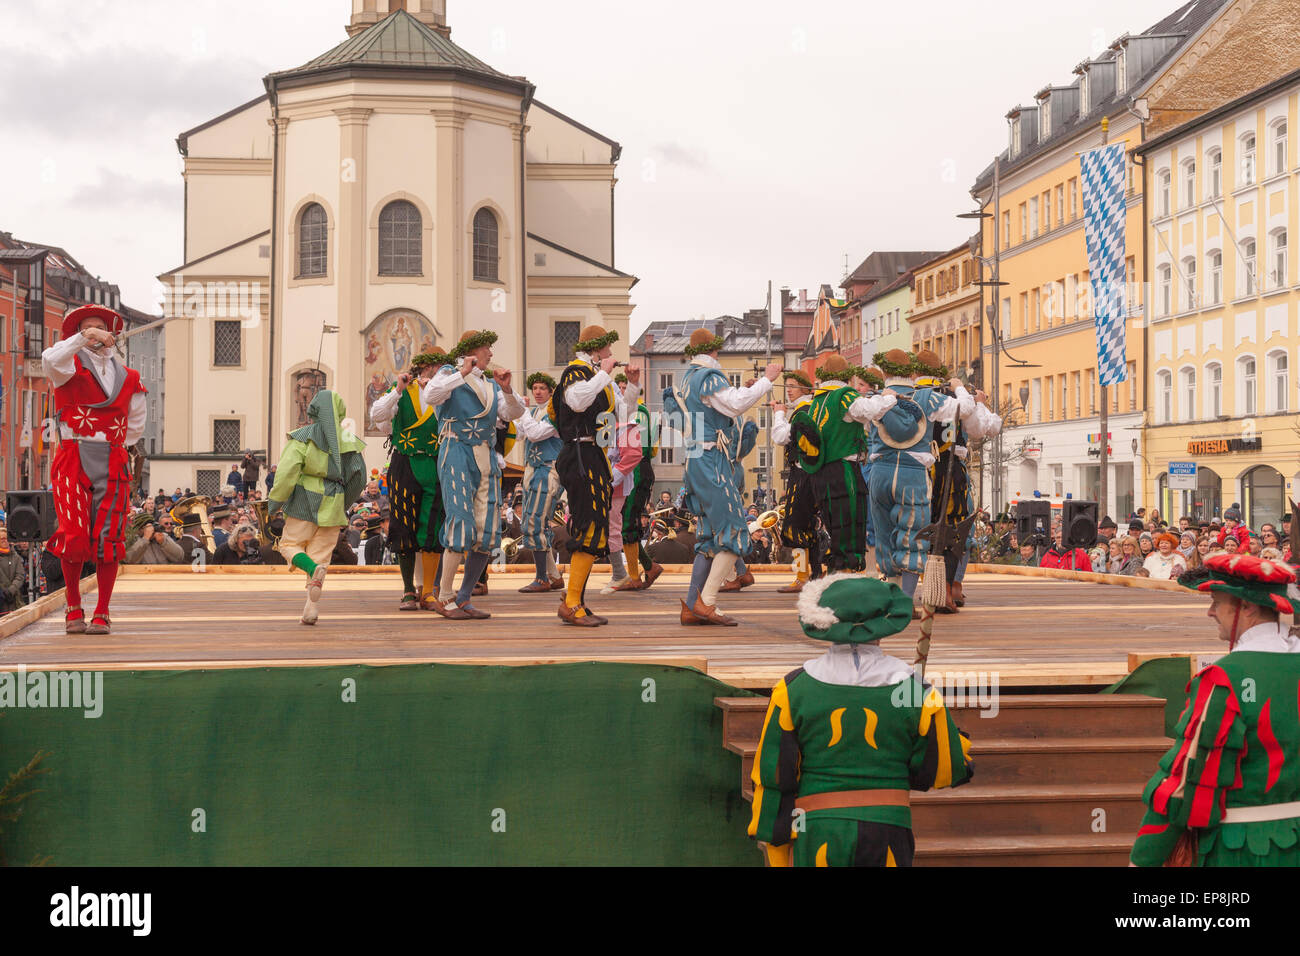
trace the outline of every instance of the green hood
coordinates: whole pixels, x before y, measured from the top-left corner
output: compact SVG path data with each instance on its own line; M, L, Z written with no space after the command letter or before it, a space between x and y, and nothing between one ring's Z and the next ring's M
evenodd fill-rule
M342 397L330 390L323 389L316 394L308 408L310 424L289 433L291 439L313 444L328 454L329 464L326 478L335 482L344 482L342 455L348 452L364 452L365 444L355 437L351 422L345 430L343 426L347 421L346 410Z

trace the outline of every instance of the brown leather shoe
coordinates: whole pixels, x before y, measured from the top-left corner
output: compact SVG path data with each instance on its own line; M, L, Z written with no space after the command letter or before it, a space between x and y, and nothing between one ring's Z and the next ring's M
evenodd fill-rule
M408 593L403 595L402 599L399 605L399 611L417 611L421 609L421 603L414 593Z
M589 607L584 606L583 609L586 613L586 616L596 621L597 625L605 625L609 624L609 620L602 616L594 614Z
M557 614L563 623L579 627L586 627L593 628L601 625L588 613L578 616L578 608L570 608L563 600L558 609Z
M65 632L68 634L81 634L86 632L87 628L83 609L79 606L75 607L68 607L65 612ZM79 616L75 618L71 616L74 612Z
M85 633L89 635L107 635L111 633L111 622L107 614L95 614L90 625L86 626Z
M644 589L646 586L638 575L637 577L630 577L618 585L613 587L613 591L617 592L636 591Z
M477 609L471 603L467 603L460 607L459 611L463 613L467 618L477 620L485 620L491 617L490 613Z
M649 589L653 584L663 572L663 568L660 564L652 562L650 569L645 574L645 581L643 589Z
M449 601L438 609L438 612L448 619L455 620L465 620L472 619L472 615L463 608L456 606L454 599Z
M804 586L802 581L797 581L793 583L778 589L777 593L784 594L800 594Z
M488 594L488 584L479 583L474 586L471 596L482 596Z
M428 594L423 596L419 599L420 609L427 611L433 611L441 613L442 605L433 594Z
M564 590L566 586L562 577L558 577L550 580L549 584L550 590L554 591L557 590Z
M949 591L950 601L958 608L963 607L965 603L964 598L964 590L961 582L954 582Z
M703 603L702 597L698 597L691 613L701 619L701 623L722 626L739 626L737 620L722 614L718 613L716 606L708 606Z
M534 581L528 585L519 589L519 593L538 593L549 592L552 588L549 582L544 582Z
M684 626L696 626L705 624L706 622L698 617L690 610L682 599L679 599L681 604L680 623Z
M754 576L751 572L747 571L742 575L738 576L735 581L739 586L741 588L752 586L755 582Z

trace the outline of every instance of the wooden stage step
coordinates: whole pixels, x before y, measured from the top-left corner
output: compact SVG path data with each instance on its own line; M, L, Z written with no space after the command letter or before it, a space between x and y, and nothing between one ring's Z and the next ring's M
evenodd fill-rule
M995 717L983 719L975 707L953 707L954 718L972 737L973 781L958 788L912 793L913 823L917 841L917 865L976 865L1093 866L1124 865L1144 811L1140 793L1171 741L1163 736L1163 700L1128 695L1001 695ZM723 714L724 748L741 756L741 793L752 802L752 765L768 702L766 698L719 698L714 701Z
M1132 834L1086 834L1088 835L1012 836L1007 835L951 837L928 839L917 836L915 866L988 866L1083 867L1126 866L1133 841Z

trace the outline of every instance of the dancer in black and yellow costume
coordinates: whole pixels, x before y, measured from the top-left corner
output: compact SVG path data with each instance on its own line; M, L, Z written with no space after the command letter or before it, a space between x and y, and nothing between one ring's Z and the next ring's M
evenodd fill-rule
M612 374L615 366L610 347L618 338L617 332L590 325L581 331L574 358L561 373L550 403L550 417L564 443L554 465L566 494L569 510L567 547L571 550L569 586L556 614L567 624L589 628L608 623L607 619L593 614L585 605L586 582L597 558L608 556L608 531L612 493L609 463L600 439L613 440L617 420L626 417L624 401L634 402L638 396L640 369L630 365L627 370L629 385L622 397L613 386Z
M789 370L782 373L785 392L785 403L773 403L774 414L771 435L773 442L784 447L784 467L780 475L787 485L781 504L781 544L795 551L796 581L779 589L779 593L798 593L809 579L821 576L821 555L816 527L817 503L808 473L800 466L799 441L792 428L792 418L802 410L806 410L812 401L813 385L810 379L800 371ZM815 427L806 428L805 441L815 438Z
M909 664L884 654L877 642L906 628L912 619L912 601L898 586L856 574L832 574L805 585L798 601L801 628L808 637L833 643L829 651L788 675L774 687L753 766L754 797L748 834L763 844L770 866L911 866L914 852L909 791L957 786L970 780L969 740L957 727L938 693L920 682Z
M388 547L397 557L403 584L403 593L399 609L405 611L419 610L428 596L436 595L439 557L443 549L439 539L443 517L443 509L438 472L439 424L433 407L422 402L420 391L439 368L453 363L446 353L433 352L416 355L409 371L401 374L392 388L371 405L371 419L376 425L391 421L390 456L388 479L391 508ZM414 578L417 553L423 565L423 593L417 595Z

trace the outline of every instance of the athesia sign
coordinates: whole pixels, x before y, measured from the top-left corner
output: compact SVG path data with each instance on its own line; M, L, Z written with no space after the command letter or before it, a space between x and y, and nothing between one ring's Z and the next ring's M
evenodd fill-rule
M1248 438L1225 438L1188 441L1188 455L1199 455L1222 454L1243 451L1258 451L1262 449L1262 437Z

